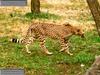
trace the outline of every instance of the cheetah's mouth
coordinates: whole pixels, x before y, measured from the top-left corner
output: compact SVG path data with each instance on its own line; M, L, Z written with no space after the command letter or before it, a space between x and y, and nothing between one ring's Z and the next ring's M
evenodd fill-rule
M85 38L84 33L83 35L82 33L81 38Z

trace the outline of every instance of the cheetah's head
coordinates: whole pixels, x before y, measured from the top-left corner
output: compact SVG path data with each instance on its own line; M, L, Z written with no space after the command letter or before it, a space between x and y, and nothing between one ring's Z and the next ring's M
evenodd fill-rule
M82 37L83 39L84 37L84 33L82 28L77 26L73 26L68 23L69 24L65 24L65 26L66 26L71 29L69 30L71 31L73 35L77 35Z
M83 30L79 28L74 28L76 29L72 29L74 30L74 34L82 37L83 38L84 38L84 34Z

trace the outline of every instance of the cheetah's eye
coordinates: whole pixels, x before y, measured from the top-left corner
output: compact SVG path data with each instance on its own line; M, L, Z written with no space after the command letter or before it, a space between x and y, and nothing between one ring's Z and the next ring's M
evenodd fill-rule
M77 32L80 32L80 29L78 29Z

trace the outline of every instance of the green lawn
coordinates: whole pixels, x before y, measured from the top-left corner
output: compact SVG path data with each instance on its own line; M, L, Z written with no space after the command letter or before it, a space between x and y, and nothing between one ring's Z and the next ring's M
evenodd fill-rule
M36 41L35 41L34 45L31 45L30 48L31 52L32 50L32 54L27 54L23 45L19 44L14 44L16 43L9 42L9 37L4 37L0 38L0 56L1 54L0 61L0 67L5 68L24 68L26 71L26 75L58 75L62 75L66 74L71 75L77 75L77 74L81 75L85 73L86 69L90 66L93 61L95 57L95 55L100 55L100 39L96 31L91 31L93 32L86 32L85 35L85 39L79 38L81 37L75 36L71 37L70 42L71 42L70 51L75 55L71 56L67 55L69 54L64 53L60 53L59 50L61 48L59 43L58 40L53 40L49 38L47 38L46 43L47 48L55 54L51 55L47 55L43 54L39 46L39 44L38 40ZM81 67L81 63L82 64L86 65L83 67Z

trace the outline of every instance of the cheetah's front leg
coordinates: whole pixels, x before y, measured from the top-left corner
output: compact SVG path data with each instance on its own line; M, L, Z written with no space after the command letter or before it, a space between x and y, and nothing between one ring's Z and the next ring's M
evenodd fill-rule
M26 42L24 42L26 48L26 52L30 54L31 52L28 47L29 47L29 45L33 42L35 38L33 37L27 37L29 38L25 38Z
M40 46L46 54L50 55L54 53L48 51L48 50L45 46L45 37L44 36L40 36L39 38L40 44Z
M30 45L28 44L24 47L26 47L26 52L30 54L31 52L28 47Z
M61 48L60 52L66 52L70 55L74 55L73 54L69 52L69 44L68 40L64 39L61 39L61 44L62 50Z

